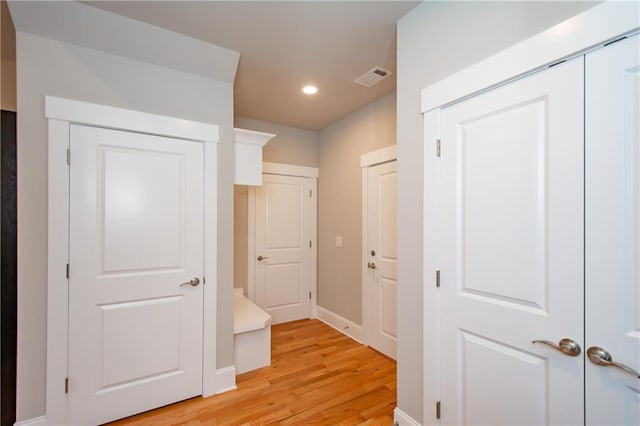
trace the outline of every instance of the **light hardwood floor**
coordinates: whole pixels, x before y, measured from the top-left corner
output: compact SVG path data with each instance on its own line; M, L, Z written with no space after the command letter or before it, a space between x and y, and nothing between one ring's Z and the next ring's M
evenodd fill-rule
M239 425L243 424L258 425L274 424L293 425L323 424L328 425L393 425L393 410L396 404L396 363L385 356L354 341L317 320L301 320L272 327L272 362L271 366L237 376L238 389L208 398L195 398L115 422L114 425Z

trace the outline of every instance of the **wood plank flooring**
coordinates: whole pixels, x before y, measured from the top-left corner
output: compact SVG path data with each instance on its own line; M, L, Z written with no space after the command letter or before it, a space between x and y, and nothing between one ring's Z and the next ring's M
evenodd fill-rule
M115 422L113 425L157 425L161 426L182 425L265 425L269 424L298 425L320 424L329 425L393 425L393 410L396 405L396 363L385 356L352 340L318 320L301 320L272 327L272 362L271 366L237 376L238 389L208 398L195 398Z

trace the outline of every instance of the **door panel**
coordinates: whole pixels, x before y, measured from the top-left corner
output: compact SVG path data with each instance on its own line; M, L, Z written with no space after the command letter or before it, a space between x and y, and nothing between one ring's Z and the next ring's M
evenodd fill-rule
M640 109L640 36L635 36L586 55L586 327L585 347L597 346L605 349L612 355L612 359L640 372ZM640 423L640 379L617 368L598 366L586 360L586 383L587 425L630 425Z
M441 114L442 170L440 269L441 273L441 387L443 423L455 425L496 424L578 424L583 422L583 398L578 391L583 385L582 358L570 357L543 344L532 344L533 340L542 339L557 342L566 336L582 343L583 329L583 223L583 144L583 61L577 59L512 83L444 109Z
M375 268L368 268L370 290L369 317L369 343L373 348L396 360L397 332L397 251L396 243L397 213L397 162L393 161L369 167L367 182L368 186L367 207L368 250L370 266L375 264Z
M255 302L270 314L274 324L296 320L310 317L310 258L311 254L310 239L310 206L311 184L309 178L264 174L263 179L263 187L256 187L256 210L255 225L256 241L255 280ZM256 256L262 256L264 260L258 260Z
M70 169L70 216L69 418L73 424L96 424L119 418L201 394L202 372L202 286L179 286L195 277L202 280L203 256L203 169L202 144L126 132L72 125L70 147L73 160Z

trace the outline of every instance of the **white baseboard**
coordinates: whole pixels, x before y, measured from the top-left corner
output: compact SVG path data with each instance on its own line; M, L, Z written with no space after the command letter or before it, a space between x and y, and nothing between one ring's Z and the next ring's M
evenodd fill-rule
M39 417L30 419L18 422L15 423L14 426L29 426L42 425L46 425L46 418L45 416L41 416Z
M418 422L405 413L400 409L397 406L394 410L394 420L396 425L401 426L421 426L421 423Z
M364 341L364 334L362 326L355 323L318 305L317 310L317 318L333 328L341 332L362 344L366 344Z
M218 394L232 390L237 389L235 378L236 380L236 369L234 365L216 370L216 375L217 389L216 394Z

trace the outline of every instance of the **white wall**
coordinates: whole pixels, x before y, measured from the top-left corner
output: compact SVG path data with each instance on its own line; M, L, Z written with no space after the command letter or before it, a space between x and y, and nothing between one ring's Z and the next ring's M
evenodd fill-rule
M423 422L422 389L422 246L423 138L422 117L420 113L420 90L433 83L580 12L596 4L579 2L425 2L398 21L397 115L398 167L398 260L399 303L398 334L398 408L418 422Z
M395 129L396 94L392 93L333 123L321 130L319 149L318 210L318 305L357 324L362 324L362 182L360 160L362 154L395 144L396 140ZM343 247L339 248L335 246L335 236L343 236Z
M232 341L232 258L233 182L233 91L232 84L67 43L22 32L18 29L17 39L18 143L17 147L18 163L18 350L17 419L21 421L45 414L46 303L47 229L47 123L44 117L44 95L50 95L177 117L220 125L219 193L218 322L218 368L233 364Z

